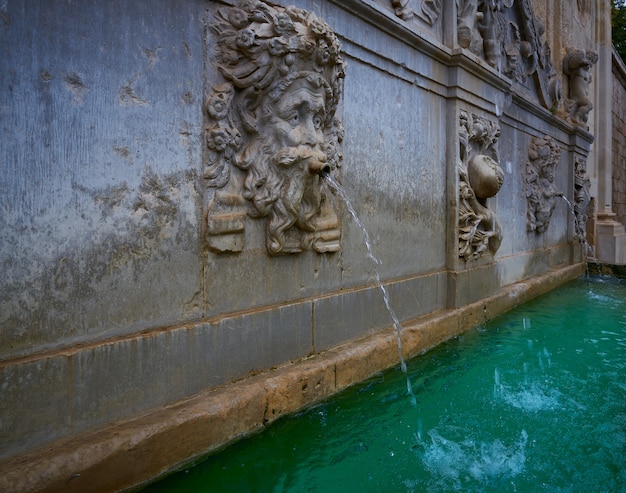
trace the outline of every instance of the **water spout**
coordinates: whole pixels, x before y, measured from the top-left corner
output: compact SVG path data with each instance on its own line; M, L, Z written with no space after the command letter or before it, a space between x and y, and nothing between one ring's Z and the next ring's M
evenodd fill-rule
M325 178L330 176L330 172L331 170L330 166L326 165L320 170L316 172L321 178Z
M319 159L313 156L308 158L307 167L308 172L313 175L317 174L321 176L330 172L330 167L327 163L325 159Z

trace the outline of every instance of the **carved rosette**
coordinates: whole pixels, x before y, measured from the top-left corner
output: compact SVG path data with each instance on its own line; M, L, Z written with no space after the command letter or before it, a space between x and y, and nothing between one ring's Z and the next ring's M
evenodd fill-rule
M257 0L241 0L233 6L218 8L209 28L213 36L209 43L223 81L212 85L207 91L205 110L207 124L205 129L206 143L203 175L208 191L205 238L210 249L217 252L241 252L244 248L246 223L251 219L265 221L265 243L269 254L294 253L310 249L320 252L338 251L340 237L339 222L320 173L331 173L340 166L343 132L338 110L341 101L345 68L337 37L327 24L312 13L293 7L282 8Z
M457 38L460 46L470 50L506 76L524 86L535 91L541 105L554 110L560 106L562 98L559 79L551 61L551 51L544 39L545 27L534 14L530 0L456 0L457 8Z
M493 211L488 208L487 199L496 195L503 184L504 174L498 163L498 157L496 145L500 134L500 129L497 123L462 110L461 109L459 123L459 159L458 163L459 183L459 216L458 220L459 236L459 257L467 261L480 259L485 253L495 254L501 244L502 232L498 219Z
M590 192L590 180L586 170L586 161L576 155L575 160L574 191L574 204L573 204L575 219L575 235L579 242L586 243L586 234L587 212L591 197Z
M549 136L533 137L529 145L528 158L526 165L527 225L528 232L544 233L548 228L555 205L555 198L557 194L554 183L555 171L560 159L561 150L557 143Z

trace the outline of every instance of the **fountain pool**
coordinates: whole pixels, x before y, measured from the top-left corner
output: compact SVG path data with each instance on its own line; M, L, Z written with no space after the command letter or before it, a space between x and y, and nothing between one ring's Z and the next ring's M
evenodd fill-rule
M490 321L408 362L408 373L394 367L296 415L277 421L258 434L241 441L143 489L144 493L201 492L453 492L626 492L626 281L613 278L581 278ZM407 373L418 405L413 405L405 382Z

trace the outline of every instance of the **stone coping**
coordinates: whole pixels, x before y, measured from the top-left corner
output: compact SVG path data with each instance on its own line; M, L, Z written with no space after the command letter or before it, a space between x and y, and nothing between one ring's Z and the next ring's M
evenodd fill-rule
M129 420L69 439L59 441L0 463L0 491L10 491L14 493L73 492L77 493L131 491L138 489L164 474L189 465L203 456L263 427L281 416L296 412L380 371L398 364L396 331L391 327L380 332L269 371L234 382ZM497 294L455 310L444 310L404 323L402 341L405 358L411 358L464 331L551 290L585 272L583 263L552 270L542 275L504 287Z

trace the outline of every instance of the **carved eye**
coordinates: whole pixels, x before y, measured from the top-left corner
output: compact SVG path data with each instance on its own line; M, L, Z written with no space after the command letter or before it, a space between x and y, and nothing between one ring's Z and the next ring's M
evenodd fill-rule
M323 123L323 116L322 114L318 114L313 116L313 124L315 129L318 130L322 127Z
M299 115L298 113L293 113L289 118L289 120L288 120L291 125L294 126L298 125L300 120Z

